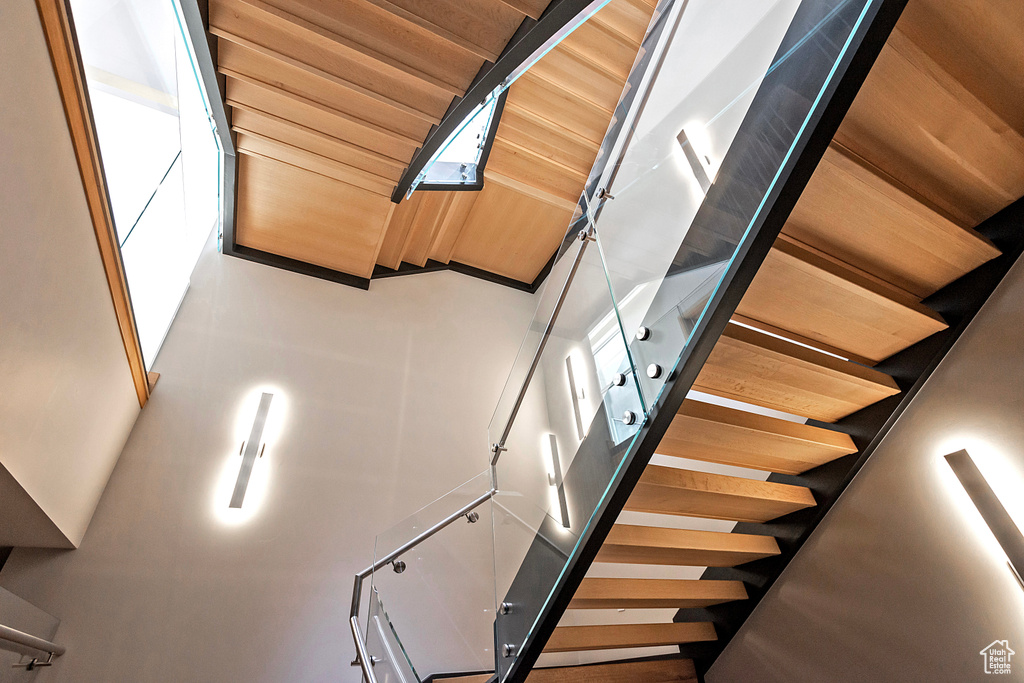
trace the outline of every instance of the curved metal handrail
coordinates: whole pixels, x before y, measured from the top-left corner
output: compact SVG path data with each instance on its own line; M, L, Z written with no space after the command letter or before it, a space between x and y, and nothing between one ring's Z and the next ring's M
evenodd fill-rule
M373 670L373 661L366 648L366 644L362 636L358 617L360 608L363 581L374 572L384 567L402 555L469 513L494 496L497 490L493 488L472 501L385 556L355 575L349 622L356 649L356 660L351 664L360 666L368 683L377 683Z

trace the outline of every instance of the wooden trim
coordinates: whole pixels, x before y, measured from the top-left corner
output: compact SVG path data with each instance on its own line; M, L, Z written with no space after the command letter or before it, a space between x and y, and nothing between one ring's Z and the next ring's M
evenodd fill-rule
M104 270L110 291L125 352L140 406L144 407L150 395L150 387L139 340L101 162L97 137L92 119L84 73L67 6L60 0L35 0L46 39L63 105Z

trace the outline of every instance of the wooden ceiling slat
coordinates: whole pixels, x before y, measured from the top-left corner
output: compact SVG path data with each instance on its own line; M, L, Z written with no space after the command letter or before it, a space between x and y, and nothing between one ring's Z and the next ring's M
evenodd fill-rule
M320 129L336 137L343 137L359 146L376 151L398 160L408 160L419 144L415 139L398 135L377 125L325 106L258 80L229 70L222 70L227 77L227 97L229 101L235 100L272 113L284 112L282 118L301 122L311 119L317 120ZM288 114L298 112L298 118Z
M333 160L255 133L237 128L233 128L238 134L237 147L239 151L268 158L313 172L376 194L389 197L393 185L385 179L377 177Z
M371 48L442 82L452 84L463 90L467 89L483 62L483 58L459 48L434 33L364 0L266 0L282 9L357 43Z
M374 152L370 151L304 126L281 118L249 106L235 103L233 114L233 124L255 132L310 151L396 182L404 169L404 164Z
M638 46L623 35L596 21L587 21L566 38L560 45L563 49L570 50L599 65L614 75L622 83L627 79L637 54Z
M495 62L499 56L499 52L490 50L444 27L414 13L389 0L363 0L366 4L371 4L413 25L487 61Z
M522 147L527 147L542 156L582 174L585 178L593 166L597 151L596 146L589 142L580 143L577 138L569 137L562 128L542 125L535 119L523 115L522 110L505 108L496 137Z
M497 182L491 181L480 192L468 216L451 256L452 260L527 283L533 282L559 245L572 215L572 209L559 210L550 203L521 193ZM489 168L485 172L490 180Z
M578 135L597 145L601 144L609 123L610 113L587 101L574 96L529 72L527 72L512 85L505 105L528 111L557 125L573 128Z
M609 118L617 103L622 90L624 80L595 63L572 51L560 46L552 50L531 68L531 73L557 87L593 104L606 112L605 119Z
M643 0L615 0L607 5L591 19L617 32L636 45L640 45L650 22L653 6Z
M500 0L501 3L521 13L534 19L538 19L546 8L548 4L548 0Z
M529 185L517 179L499 172L489 167L485 171L485 182L489 181L520 194L542 202L556 208L570 212L575 211L578 203L549 192L544 188Z
M393 205L389 198L274 160L243 154L239 160L239 171L236 240L242 245L362 277L369 277L373 268L373 260L386 219Z
M478 192L451 192L451 200L447 206L441 219L440 226L430 249L429 258L444 263L450 263L452 252L479 194Z
M391 0L391 4L396 5L417 16L464 38L495 54L500 54L508 41L523 21L522 13L495 0L431 0L427 3L423 0Z
M397 114L403 114L416 120L412 125L405 123L404 129L413 129L425 122L428 126L440 122L440 117L424 112L335 75L213 26L210 31L221 39L218 61L221 67L266 80L272 79L291 89L305 81L316 86L304 88L302 93L314 100L324 90L334 87L343 91L329 103L324 103L343 110L365 111L381 120L392 118L402 118ZM396 113L391 112L381 107L396 109Z
M443 114L453 97L464 91L455 85L443 82L376 51L259 0L213 0L210 9L210 23L212 27L237 35L339 76L380 94L428 113Z
M578 199L586 177L564 167L555 164L525 149L513 146L502 140L496 140L489 156L487 168L530 186L544 190L548 193L572 202Z
M416 212L425 193L413 193L413 196L397 205L385 227L386 233L376 261L380 265L393 270L399 268L408 233L410 229Z
M442 219L447 212L452 200L452 195L459 193L430 191L425 193L419 208L414 217L412 226L403 249L402 261L423 267L429 256L430 249L441 226Z

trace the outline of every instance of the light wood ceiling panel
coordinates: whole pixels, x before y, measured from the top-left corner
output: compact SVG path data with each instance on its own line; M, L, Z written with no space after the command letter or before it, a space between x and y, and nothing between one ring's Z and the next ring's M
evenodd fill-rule
M423 140L432 125L439 121L436 117L422 113L411 107L382 96L334 75L231 35L219 42L219 63L221 73L237 73L273 86L278 89L317 103L361 121L372 122L381 128L410 139Z
M325 157L264 137L245 131L240 131L236 128L238 132L236 147L241 151L277 160L354 186L376 194L390 198L391 183L385 179L370 175Z
M236 106L233 112L233 127L239 130L249 131L334 160L349 166L392 181L397 181L404 168L404 164L380 154L371 152L342 140L251 108Z
M238 244L344 272L369 277L372 271L383 229L393 206L388 198L288 164L242 153L239 159L237 238Z
M404 64L437 80L457 87L460 92L467 89L480 67L480 56L473 53L418 25L364 0L270 0L271 4L361 45L370 47L398 63Z
M527 283L532 282L558 247L572 216L572 211L554 207L550 204L527 196L492 181L485 185L473 205L452 255L452 260Z
M390 0L390 4L399 7L476 45L496 55L502 51L509 39L523 21L524 13L504 3L493 0L432 0L428 3L421 0Z
M318 25L258 0L214 0L210 7L211 32L236 36L271 49L297 61L314 67L439 119L444 113L454 96L462 94L462 89L395 60L367 46L363 46Z
M228 104L232 106L238 104L262 111L348 141L355 145L403 162L411 157L417 146L415 139L397 135L377 125L355 118L312 101L292 94L252 78L233 73L227 78L226 91Z

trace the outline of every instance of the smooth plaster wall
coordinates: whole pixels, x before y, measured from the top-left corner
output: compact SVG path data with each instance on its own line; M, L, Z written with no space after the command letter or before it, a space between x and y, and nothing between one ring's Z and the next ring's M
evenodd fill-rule
M1019 654L1011 660L1012 674L1000 680L1024 680L1024 591L1012 577L1001 550L942 456L966 447L1019 526L1024 527L1024 348L1024 262L1017 263L881 444L872 457L709 671L708 683L822 681L985 681L993 677L984 673L981 650L995 640L1006 640Z
M154 367L162 375L124 450L81 548L71 552L16 549L0 575L0 584L62 620L57 639L69 648L59 665L38 675L38 681L209 681L214 682L359 681L347 620L353 575L373 561L375 535L485 469L488 457L486 427L535 306L533 296L455 273L441 272L374 281L367 292L219 255L211 239L193 275L192 283ZM264 382L279 388L274 400L287 403L282 432L256 466L269 472L268 492L254 519L239 526L225 525L219 517L231 496L215 499L216 483L224 470L232 483L239 463L235 424L241 400ZM415 577L419 568L412 558L407 577ZM244 430L252 423L251 413L241 419Z
M104 273L64 113L35 4L32 0L10 0L0 4L0 175L0 469L0 545L71 546L79 543L140 409Z

